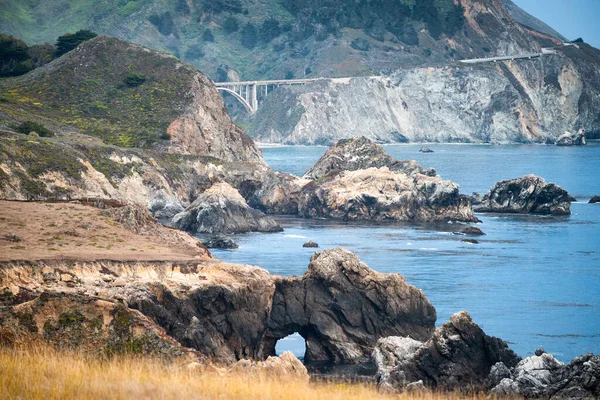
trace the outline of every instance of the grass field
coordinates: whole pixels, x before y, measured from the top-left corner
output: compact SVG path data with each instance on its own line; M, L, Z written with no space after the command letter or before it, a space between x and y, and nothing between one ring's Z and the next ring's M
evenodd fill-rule
M36 348L28 350L0 349L0 394L3 399L199 399L323 399L331 400L372 399L438 399L479 398L475 396L467 397L463 394L437 394L428 392L397 395L381 393L372 386L357 384L313 383L287 378L270 378L266 376L207 373L188 371L185 365L169 365L159 360L127 357L108 359L87 358L73 353L59 352L45 348Z

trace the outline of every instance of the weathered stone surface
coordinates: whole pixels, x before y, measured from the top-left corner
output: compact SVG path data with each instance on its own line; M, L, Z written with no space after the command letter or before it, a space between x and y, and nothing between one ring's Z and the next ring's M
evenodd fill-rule
M478 212L522 213L563 215L570 214L570 205L572 198L564 189L553 183L547 183L541 178L534 175L526 175L521 178L501 181L497 183L486 193L480 206L474 210Z
M600 357L589 354L575 358L569 364L565 365L546 352L539 355L529 357L519 362L510 375L501 380L491 391L491 394L507 396L524 396L528 398L579 399L598 398L600 394ZM491 384L495 380L490 379Z
M587 144L585 137L584 132L581 128L577 133L566 132L557 138L556 143L557 146L582 146Z
M0 304L6 306L0 314L48 292L63 296L78 295L83 299L102 298L110 302L123 304L129 313L136 310L165 330L166 334L183 346L191 348L218 364L230 364L242 359L262 360L274 355L276 341L298 331L307 341L306 360L339 363L358 363L368 361L378 338L392 335L408 335L425 340L434 329L435 310L421 291L405 283L404 278L397 274L382 274L374 272L347 250L335 249L314 255L304 277L281 278L272 276L265 270L255 267L229 264L210 259L174 262L168 261L68 261L60 260L8 262L0 262Z
M240 360L231 367L231 372L236 373L262 375L270 378L291 379L299 380L307 382L309 378L307 369L297 357L292 352L285 352L279 356L270 356L264 361Z
M227 183L222 182L215 184L205 191L188 207L182 212L176 215L172 221L175 227L189 231L203 233L223 233L227 234L257 231L264 232L272 232L283 230L274 220L263 213L248 206L245 200L236 189Z
M268 329L264 337L264 354L274 354L276 341L297 331L306 341L305 362L326 361L337 363L358 363L368 361L379 338L389 336L409 336L425 341L433 331L436 315L435 310L421 291L407 284L402 276L397 274L381 274L372 270L349 251L342 249L331 249L316 254L312 257L306 274L302 277L275 279L276 289Z
M416 161L408 160L402 161L396 160L389 155L382 146L364 137L360 137L353 139L347 139L341 140L329 148L327 152L307 171L303 177L307 179L318 179L325 176L333 171L353 171L371 168L376 168L387 167L392 171L403 171L409 175L417 173L423 174L431 176L435 176L435 170L425 170L416 163Z
M436 330L430 339L425 342L415 351L400 359L393 369L394 373L380 374L379 386L400 387L406 382L414 382L422 380L427 387L448 390L480 390L485 388L486 381L493 366L500 362L507 366L514 367L521 359L500 339L488 336L474 323L467 312L463 311L452 316L449 321Z
M308 218L329 218L343 220L402 221L442 221L453 220L469 222L478 221L473 215L470 203L466 197L459 194L458 185L450 181L443 180L438 176L429 176L418 173L410 176L400 171L392 171L387 167L353 171L331 172L326 176L304 186L299 201L299 215Z
M239 248L236 242L230 237L223 235L217 235L219 236L214 236L203 242L207 248L228 249L235 249Z
M373 352L372 358L377 368L377 380L379 389L387 391L403 391L407 384L405 376L403 372L399 370L398 365L402 364L411 359L415 352L421 347L423 343L407 337L398 337L393 336L379 339Z

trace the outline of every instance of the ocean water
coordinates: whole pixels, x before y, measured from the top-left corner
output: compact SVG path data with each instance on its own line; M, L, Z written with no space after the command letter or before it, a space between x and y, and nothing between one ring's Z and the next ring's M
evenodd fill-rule
M483 221L479 226L487 235L480 238L477 245L464 243L453 232L460 230L462 224L383 224L318 221L287 217L277 217L285 232L269 234L253 233L235 236L240 248L233 251L214 250L212 254L223 260L260 266L277 275L287 276L303 274L315 249L301 248L305 240L319 242L320 249L342 247L351 250L372 268L381 272L403 274L409 284L422 289L437 310L438 326L446 322L453 313L466 309L487 334L503 338L521 357L531 355L540 345L565 363L584 352L600 353L600 204L586 204L593 195L600 195L600 143L593 142L585 147L562 147L535 145L429 145L436 153L424 154L418 152L420 145L388 145L386 150L397 159L415 159L426 168L433 167L444 178L460 184L462 193L485 192L497 181L533 173L561 186L578 199L572 206L572 215L564 217L485 214L476 215ZM326 151L325 147L284 147L263 148L265 159L276 170L301 175ZM278 341L277 351L290 350L300 357L304 351L304 340L296 334Z

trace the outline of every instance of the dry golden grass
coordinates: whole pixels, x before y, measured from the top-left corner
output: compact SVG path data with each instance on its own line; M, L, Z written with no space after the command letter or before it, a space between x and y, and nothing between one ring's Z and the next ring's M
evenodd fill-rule
M44 348L25 351L19 350L0 350L0 398L5 399L186 399L316 399L339 400L362 399L452 399L465 398L465 395L421 393L394 395L379 393L374 387L360 384L308 383L299 380L281 379L271 379L267 377L234 375L221 376L216 374L189 372L184 366L168 365L158 360L125 357L108 360L91 359L75 354L58 352Z

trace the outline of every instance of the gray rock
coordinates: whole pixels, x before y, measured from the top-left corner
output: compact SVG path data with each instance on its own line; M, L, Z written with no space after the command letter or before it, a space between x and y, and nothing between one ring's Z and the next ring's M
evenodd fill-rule
M318 243L317 243L313 241L306 241L303 245L304 248L317 248L319 247Z
M269 323L269 328L264 336L263 346L266 355L274 354L276 341L298 331L306 341L305 361L355 364L369 361L379 338L389 336L409 336L419 340L425 340L433 333L436 316L435 310L422 292L416 288L407 284L400 274L384 274L373 271L349 251L340 248L325 250L312 256L306 275L301 278L281 278L275 281L276 287Z
M480 206L474 210L478 212L521 213L563 215L570 214L570 205L572 198L564 189L553 183L547 183L541 178L534 175L525 175L524 177L510 180L501 181L497 183L486 193Z
M512 369L521 359L500 339L488 336L472 320L467 312L463 311L452 316L449 321L436 330L430 339L425 342L413 353L399 360L389 373L390 368L387 364L382 370L381 376L386 376L389 381L378 384L396 388L403 384L392 380L402 379L407 382L422 380L427 387L444 390L484 390L492 368L499 362ZM496 367L496 371L500 374L505 372Z
M465 235L470 235L477 236L486 235L480 228L471 226L469 226L464 228L459 232Z
M491 369L486 381L486 387L495 387L500 384L501 381L507 378L512 380L513 376L512 373L504 363L500 362L494 364Z
M536 348L535 354L536 356L540 356L544 354L545 352L546 351L542 348L538 348L537 350Z
M425 146L423 146L419 151L419 152L424 153L434 153L434 151L429 148Z
M219 236L214 236L205 241L204 244L207 248L224 249L235 249L239 248L238 244L230 237L223 235L217 235Z
M346 139L338 141L335 145L330 147L326 153L302 176L307 179L319 179L333 172L362 170L370 168L376 168L387 167L392 171L402 171L409 175L418 173L430 176L435 176L436 174L434 169L425 170L414 161L409 160L403 161L396 160L389 155L382 146L364 137L360 137L353 139Z
M202 233L221 233L228 234L250 232L254 231L267 232L281 231L282 229L274 220L263 213L248 206L246 202L239 192L227 183L221 182L215 184L203 193L189 206L185 210L174 217L172 222L175 227L188 231Z
M589 204L591 204L600 203L600 196L594 196L589 200Z
M583 129L581 129L576 133L566 132L562 135L557 138L556 145L559 146L578 146L587 145Z
M479 244L479 241L478 241L474 239L462 239L461 242L463 242L473 244Z
M377 373L376 377L379 389L392 392L402 392L405 388L407 384L405 375L398 366L410 360L414 354L421 346L422 342L406 337L400 337L392 336L379 339L373 352L372 358L377 368Z

